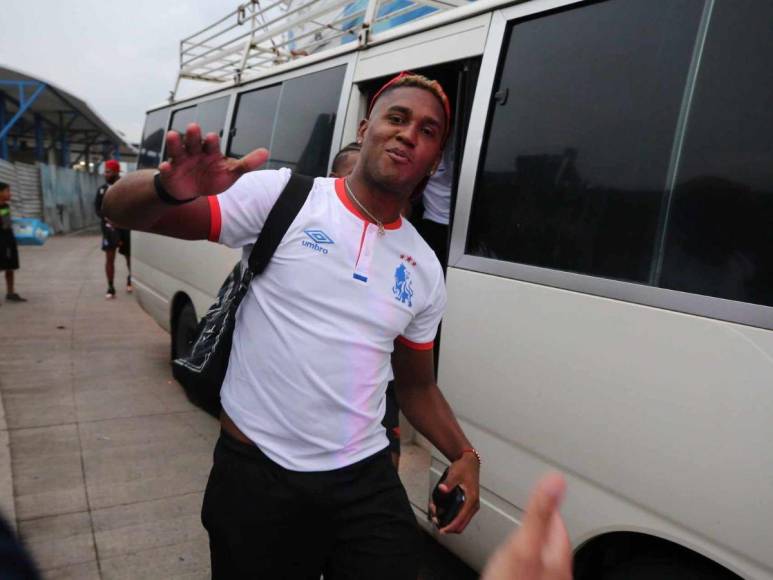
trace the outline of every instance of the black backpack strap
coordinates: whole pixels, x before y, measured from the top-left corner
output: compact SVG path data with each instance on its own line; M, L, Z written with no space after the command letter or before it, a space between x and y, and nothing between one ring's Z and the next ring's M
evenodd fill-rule
M248 260L249 268L255 276L261 274L269 262L276 249L305 202L313 185L314 178L292 172L290 179L270 211L256 242L253 247Z

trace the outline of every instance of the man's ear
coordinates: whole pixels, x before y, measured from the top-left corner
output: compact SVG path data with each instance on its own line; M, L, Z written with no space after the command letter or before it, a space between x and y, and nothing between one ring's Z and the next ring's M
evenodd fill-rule
M364 140L365 134L368 127L368 119L365 118L360 121L357 132L356 142L361 145Z
M430 176L434 175L438 168L440 164L441 160L441 156L439 156L432 165L430 169L426 175Z

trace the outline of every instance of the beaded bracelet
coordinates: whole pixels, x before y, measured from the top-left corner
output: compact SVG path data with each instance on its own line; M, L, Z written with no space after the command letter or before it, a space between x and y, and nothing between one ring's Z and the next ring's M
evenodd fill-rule
M482 460L480 455L479 453L475 448L469 447L470 448L465 448L461 450L460 458L460 460L464 453L472 453L476 458L480 467L481 463L482 465Z

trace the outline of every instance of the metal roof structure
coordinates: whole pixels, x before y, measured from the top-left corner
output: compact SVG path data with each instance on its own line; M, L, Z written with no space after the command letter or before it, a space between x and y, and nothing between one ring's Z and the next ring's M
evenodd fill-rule
M394 28L429 15L469 4L472 0L269 0L262 6L260 0L248 0L219 20L182 40L180 44L180 64L176 83L169 100L175 99L181 80L186 79L219 83L243 81L279 65L353 42L363 45L368 44L372 33Z
M0 65L0 158L7 160L12 157L27 161L38 160L65 166L71 166L84 161L87 167L92 159L100 160L105 158L136 157L136 148L126 141L123 135L114 129L84 100L49 82L25 73Z

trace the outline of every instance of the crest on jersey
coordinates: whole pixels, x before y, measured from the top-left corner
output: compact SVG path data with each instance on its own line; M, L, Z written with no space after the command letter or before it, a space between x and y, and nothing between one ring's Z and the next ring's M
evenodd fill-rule
M412 296L415 294L412 288L411 273L408 269L405 263L401 263L395 270L395 283L392 289L395 299L401 301L404 305L406 302L409 307L412 307ZM411 262L409 258L408 262L415 264L415 262Z

